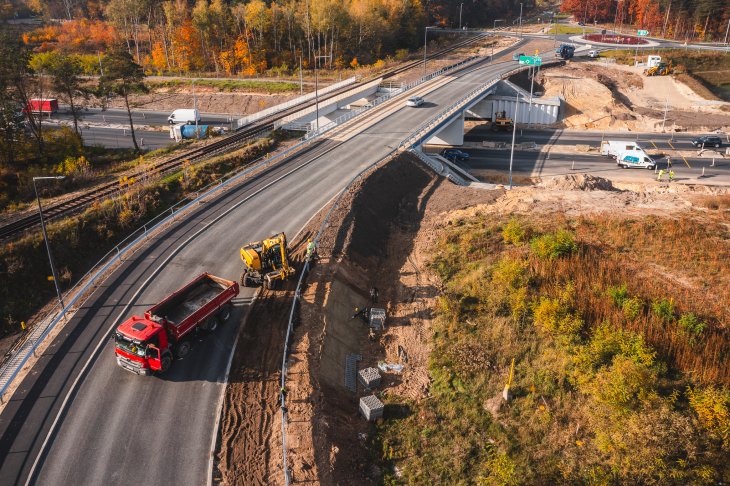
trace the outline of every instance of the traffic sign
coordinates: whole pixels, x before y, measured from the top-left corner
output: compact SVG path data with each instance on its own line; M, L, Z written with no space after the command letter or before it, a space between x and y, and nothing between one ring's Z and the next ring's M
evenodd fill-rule
M542 61L541 57L535 56L520 56L519 59L519 64L524 65L531 65L540 66Z
M637 33L638 36L647 36L649 35L649 31L647 30L638 30Z

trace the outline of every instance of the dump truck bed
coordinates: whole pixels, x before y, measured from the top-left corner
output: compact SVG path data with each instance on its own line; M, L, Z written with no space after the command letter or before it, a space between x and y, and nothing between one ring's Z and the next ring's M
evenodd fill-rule
M180 338L200 323L214 314L237 295L239 291L238 284L232 281L204 273L151 308L144 315L151 320L158 320L153 317L162 318L165 326L176 338Z

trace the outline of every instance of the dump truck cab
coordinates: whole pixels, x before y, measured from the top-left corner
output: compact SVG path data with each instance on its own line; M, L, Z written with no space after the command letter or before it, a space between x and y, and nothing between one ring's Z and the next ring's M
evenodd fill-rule
M272 289L280 282L284 281L295 272L289 261L289 253L285 233L280 233L263 240L247 244L240 249L240 256L244 266L240 281L242 286L254 287L263 285L268 289Z
M172 362L172 355L169 351L169 340L163 324L143 317L134 316L121 324L117 329L114 336L116 347L117 362L121 367L138 374L147 375L157 371L166 371Z

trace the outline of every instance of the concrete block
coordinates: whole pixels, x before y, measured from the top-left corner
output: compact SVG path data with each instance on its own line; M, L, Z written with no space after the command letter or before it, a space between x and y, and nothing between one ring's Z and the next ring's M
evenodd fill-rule
M372 389L380 385L381 381L381 376L379 370L371 367L360 370L358 374L358 380L362 386L368 389Z
M373 421L383 416L384 404L374 395L370 395L361 398L359 404L359 412L369 421Z
M369 325L372 329L377 330L383 330L385 325L386 314L385 309L379 308L371 308L370 310Z

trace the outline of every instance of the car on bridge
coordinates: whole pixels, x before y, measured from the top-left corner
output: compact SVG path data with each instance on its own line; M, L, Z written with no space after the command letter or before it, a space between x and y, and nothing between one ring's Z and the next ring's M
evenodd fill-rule
M406 106L411 107L417 107L421 106L424 102L425 100L421 97L417 96L413 96L406 101Z
M461 150L452 148L448 148L441 151L441 156L449 160L454 161L464 161L469 160L470 154Z
M722 146L722 139L718 136L701 136L691 141L692 145L698 148L704 148L709 146L713 147L718 148Z

